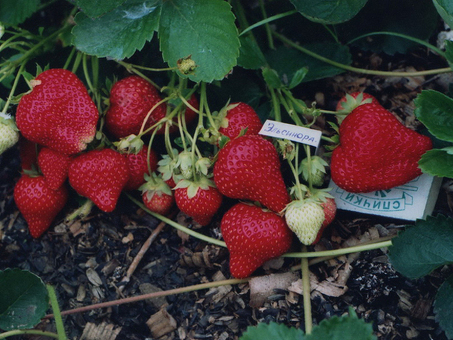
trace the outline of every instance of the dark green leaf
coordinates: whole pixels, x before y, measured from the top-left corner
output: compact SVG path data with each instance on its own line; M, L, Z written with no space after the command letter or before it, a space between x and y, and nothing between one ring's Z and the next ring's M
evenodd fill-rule
M290 0L300 13L312 21L319 22L325 24L336 24L347 21L354 17L366 3L368 0L338 0L334 1L330 0Z
M190 79L196 82L202 81L209 82L222 79L236 66L240 46L237 29L235 25L235 18L228 3L222 0L168 0L163 2L159 28L159 41L164 60L172 67L176 67L179 61L188 57L197 64L194 73L187 75Z
M82 13L78 13L75 18L76 25L73 30L75 46L80 50L88 54L100 57L108 57L114 59L123 59L132 56L137 50L141 50L146 42L152 39L154 32L158 26L160 11L159 0L146 1L140 0L128 0L112 11L96 19L92 19Z
M344 70L330 65L296 50L284 47L270 51L266 56L269 64L278 74L283 84L287 85L291 84L292 80L305 66L308 70L302 81L306 82L327 77L331 77L344 72ZM322 56L340 63L347 65L351 65L351 56L348 47L334 43L317 43L313 44L304 45L305 48Z
M32 328L40 321L49 307L48 300L48 293L44 284L40 278L30 272L17 269L7 269L0 272L0 308L0 329L7 330Z
M371 324L367 323L363 320L358 318L354 311L350 307L350 315L341 317L335 316L328 319L324 319L319 325L314 327L312 333L306 336L306 340L374 340L378 339L373 334L373 329Z
M442 265L453 263L453 219L441 215L434 217L429 215L426 220L417 220L414 226L405 228L407 229L392 240L392 245L389 249L389 257L391 262L395 269L405 276L412 279L423 277Z
M94 18L106 13L114 9L126 1L127 0L77 0L77 4L82 11L89 17Z
M271 87L275 89L280 89L283 85L279 77L278 73L274 70L270 68L267 67L262 70L263 77L266 83Z
M452 99L441 93L433 90L426 90L417 96L414 102L416 107L415 112L416 117L426 126L431 134L442 140L453 142L453 99Z
M0 22L6 25L17 25L22 23L34 13L37 11L40 4L40 0L0 0Z
M304 67L296 71L291 80L289 86L288 84L289 89L291 89L295 87L301 83L304 79L308 71L308 67Z
M453 27L453 3L449 0L433 0L433 3L437 11L444 21L451 27Z
M302 330L295 328L290 328L282 324L272 322L268 324L264 323L259 323L256 327L249 326L246 331L241 337L240 340L302 340L306 339L304 335Z
M445 56L450 66L451 68L453 64L453 42L449 40L446 40L445 43Z
M419 166L423 172L429 174L433 176L442 177L453 178L453 155L448 153L447 150L437 149L433 149L426 152L421 158L419 162Z
M453 338L453 320L451 316L451 313L453 309L453 274L447 278L447 279L441 286L438 291L434 305L434 311L436 315L436 318L439 324L445 332L448 338L451 339Z
M238 65L244 68L249 69L258 69L264 66L266 62L265 58L256 42L248 37L240 36L240 43L241 45L240 50L240 54L238 60Z

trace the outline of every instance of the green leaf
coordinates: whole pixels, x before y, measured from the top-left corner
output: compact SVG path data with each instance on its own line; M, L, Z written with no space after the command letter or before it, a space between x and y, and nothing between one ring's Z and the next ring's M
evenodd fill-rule
M433 3L437 11L444 21L451 27L453 27L453 3L449 0L433 0Z
M267 67L262 70L263 77L266 83L271 87L275 89L280 89L283 85L281 81L277 72L273 69Z
M453 155L447 150L437 149L433 149L426 152L421 158L419 162L419 166L423 173L429 174L433 176L442 177L453 178Z
M39 323L49 307L48 300L48 292L44 284L40 278L30 272L17 269L7 269L0 272L0 292L4 292L0 296L0 329L7 330L32 328Z
M92 18L98 17L114 9L119 6L127 0L77 0L77 4L80 9L88 16Z
M272 322L268 324L264 323L259 323L256 327L249 326L244 334L240 338L240 340L298 340L302 340L306 339L302 330L294 328L290 328L282 324L279 324L275 322Z
M140 0L126 0L123 4L112 11L96 19L92 19L83 13L78 13L75 18L76 25L72 32L75 37L74 44L78 49L88 54L120 60L132 56L137 50L141 50L146 42L151 40L155 31L158 26L160 11L159 0L146 1Z
M423 277L439 267L453 262L453 219L441 215L434 217L429 215L426 220L417 220L414 226L408 227L395 238L391 241L393 245L389 248L389 257L391 262L395 269L408 278L413 279Z
M240 54L238 60L238 65L246 69L258 69L264 66L266 62L265 58L258 45L255 41L248 37L240 36L240 43L241 45L240 50Z
M451 68L453 65L453 42L449 40L446 40L445 43L445 56Z
M296 0L291 0L296 9L309 20L325 24L338 24L349 20L355 16L364 6L368 0Z
M308 73L308 69L307 67L303 67L295 72L288 86L290 90L291 89L295 87L301 83L304 79L307 73Z
M0 0L0 22L6 25L12 25L14 26L22 23L34 13L37 11L40 4L40 0Z
M447 279L441 286L438 291L434 305L434 311L436 315L436 318L439 324L445 332L448 338L451 339L453 338L453 320L451 317L451 312L453 309L453 274L447 278Z
M415 100L414 103L416 107L415 112L416 117L425 125L431 134L442 140L453 142L453 99L439 92L432 90L425 90L420 93Z
M350 315L341 317L335 316L328 319L324 319L318 326L313 327L313 330L311 334L306 336L306 340L375 340L377 339L373 332L372 325L357 317L357 316L351 307L350 310Z
M294 77L299 77L302 69L306 67L308 71L301 81L305 82L330 77L345 72L341 69L330 65L296 50L284 47L280 47L275 50L271 50L266 56L268 62L273 69L277 71L283 83L288 86L292 83ZM350 65L352 59L348 47L335 43L326 43L317 43L305 45L303 47L324 57L346 65Z
M164 60L172 67L176 67L181 59L190 57L196 64L195 71L191 74L185 75L179 72L181 76L188 77L193 81L198 82L203 81L208 82L223 79L232 69L236 65L240 46L237 29L235 25L235 18L228 3L222 0L168 0L163 2L159 28L159 41Z

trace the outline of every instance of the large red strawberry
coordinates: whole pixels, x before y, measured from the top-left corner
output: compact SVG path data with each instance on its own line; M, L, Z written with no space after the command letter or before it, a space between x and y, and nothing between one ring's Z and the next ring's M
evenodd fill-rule
M186 180L181 180L175 188L175 200L178 207L185 214L193 218L193 220L203 226L207 225L211 220L220 207L222 202L222 194L217 189L211 181L204 177L194 182Z
M45 147L39 152L38 159L38 165L42 173L49 188L56 190L64 183L68 176L69 166L71 162L72 158L70 156L61 153L49 148Z
M141 77L133 75L120 80L113 85L110 94L110 106L106 114L106 127L113 136L119 139L133 134L137 135L141 128L143 122L148 113L157 103L161 101L161 97L157 89L150 83ZM155 107L151 117L158 117L163 118L166 114L166 104L164 103Z
M261 129L263 124L255 111L251 106L245 103L240 102L236 103L229 104L225 109L226 113L224 117L220 117L222 120L220 124L219 132L224 135L231 139L236 138L240 134L242 130L247 129L245 134L253 134L257 135Z
M66 186L61 186L56 190L49 188L43 176L33 177L23 174L14 187L14 198L17 206L27 223L32 237L37 238L41 236L50 226L57 215L65 205L67 201L68 195Z
M418 162L423 154L432 148L431 139L403 126L393 114L377 104L370 103L358 106L343 120L339 130L340 144L333 150L331 162L331 175L334 182L341 188L349 192L358 193L389 189L406 183L418 177L422 172L418 166Z
M140 186L145 183L144 175L150 172L154 172L157 168L158 157L155 151L144 146L136 153L132 153L134 152L124 154L125 158L126 158L130 177L123 190L130 191L139 189ZM148 153L149 155L149 169L148 166Z
M32 91L21 98L16 113L16 123L23 136L31 141L51 148L62 153L70 155L78 153L86 148L87 144L91 142L95 136L98 117L98 109L89 95L84 85L76 75L70 71L63 69L50 69L41 73L31 82L33 87Z
M258 135L244 135L230 141L219 151L218 158L214 166L214 180L220 192L227 197L246 200L257 201L271 210L278 212L282 211L290 201L290 197L288 193L281 173L279 156L273 144L269 141Z
M114 210L121 192L129 179L129 171L125 157L116 151L106 148L107 149L94 150L84 153L74 159L71 163L69 169L69 182L79 195L89 198L90 200L104 212L110 212Z
M40 150L40 146L35 143L30 141L22 136L20 136L19 141L19 153L21 164L22 170L31 170L34 168L36 169L39 150Z
M286 224L284 218L271 211L262 209L256 206L243 203L237 203L224 214L221 223L221 232L230 254L230 271L233 276L237 278L244 278L249 276L264 263L270 259L277 257L285 253L290 248L293 238L293 234Z

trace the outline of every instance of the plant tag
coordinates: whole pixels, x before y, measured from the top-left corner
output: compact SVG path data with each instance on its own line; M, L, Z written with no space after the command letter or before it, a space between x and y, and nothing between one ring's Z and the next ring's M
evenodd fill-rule
M266 120L261 129L259 134L277 138L286 139L296 142L313 146L318 147L322 136L322 132L317 130L306 128L291 124L279 122L271 120Z
M399 219L410 220L423 219L433 211L441 185L442 178L431 176L427 174L423 174L412 181L400 186L387 190L378 191L367 193L350 193L340 188L331 180L329 185L332 189L329 193L334 196L338 209L358 212L366 214L371 214Z

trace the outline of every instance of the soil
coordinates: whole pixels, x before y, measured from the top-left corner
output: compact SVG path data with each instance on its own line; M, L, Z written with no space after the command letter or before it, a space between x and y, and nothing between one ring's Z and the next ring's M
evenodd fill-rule
M59 216L52 227L40 239L31 239L26 224L13 201L13 188L20 175L18 148L13 148L0 156L0 269L19 268L30 270L55 287L62 311L82 306L134 296L156 290L167 290L230 278L227 251L183 234L167 225L158 233L130 278L125 280L135 258L154 230L159 227L159 221L146 213L125 196L121 197L116 210L107 214L95 209L84 219L66 223L63 218L79 205L75 198ZM160 339L238 339L247 327L262 322L275 321L303 329L304 323L302 297L296 287L275 289L259 306L251 307L251 292L248 283L191 292L68 315L63 318L69 339L156 339L159 331L165 333ZM359 317L371 323L378 339L447 339L433 316L433 303L438 288L448 274L449 268L443 268L419 280L409 280L397 273L388 262L386 248L314 263L310 266L314 282L320 283L312 292L313 321L316 325L326 318L347 313L350 307L356 310ZM319 107L331 109L345 92L364 90L376 96L384 106L397 114L405 124L416 127L413 117L413 100L422 87L446 90L443 77L423 78L382 78L345 73L332 79L310 83L304 90L304 99L309 103L316 99ZM316 250L336 248L342 245L394 235L410 222L339 211L334 222L328 229ZM408 59L401 58L393 60L375 54L357 55L357 66L404 70L432 68L424 56L427 51L419 50ZM255 276L290 272L301 263L296 259L286 258L258 270ZM449 182L445 179L434 212L451 216ZM209 226L196 230L212 237L220 239L220 213ZM198 227L180 213L175 212L175 219L192 228ZM55 326L46 318L37 328L51 330ZM320 120L317 125L323 129L325 122Z

